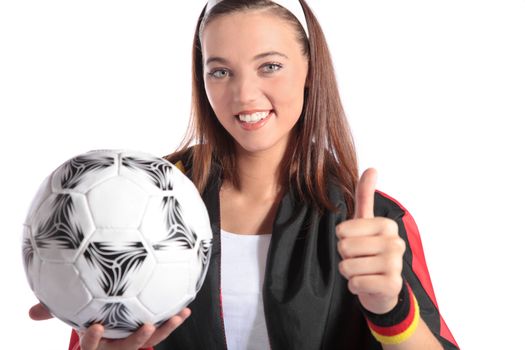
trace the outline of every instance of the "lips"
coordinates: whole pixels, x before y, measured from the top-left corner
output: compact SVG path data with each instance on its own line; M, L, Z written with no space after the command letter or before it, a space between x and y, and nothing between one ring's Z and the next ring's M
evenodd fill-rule
M251 131L257 130L261 128L275 115L272 109L269 111L258 111L249 113L243 112L236 116L236 118L240 125L244 130Z
M238 118L243 122L255 123L267 117L271 112L272 111L259 111L261 112L256 112L248 114L249 113L242 113L238 115Z

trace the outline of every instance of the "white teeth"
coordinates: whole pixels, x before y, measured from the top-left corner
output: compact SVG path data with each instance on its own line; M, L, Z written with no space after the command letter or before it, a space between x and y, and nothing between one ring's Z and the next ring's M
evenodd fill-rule
M267 111L263 112L256 112L252 114L239 114L239 119L244 122L247 122L252 123L257 122L267 117L270 113L270 111Z

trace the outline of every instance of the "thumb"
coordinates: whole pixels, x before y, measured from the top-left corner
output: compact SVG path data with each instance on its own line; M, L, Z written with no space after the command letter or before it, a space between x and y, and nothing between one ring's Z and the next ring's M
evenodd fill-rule
M30 318L34 320L44 320L48 319L53 318L53 316L47 309L43 304L39 303L30 308L29 313Z
M354 218L374 218L374 197L375 189L377 178L377 171L373 168L369 168L364 171L361 177L358 182L356 190L355 209L355 213Z

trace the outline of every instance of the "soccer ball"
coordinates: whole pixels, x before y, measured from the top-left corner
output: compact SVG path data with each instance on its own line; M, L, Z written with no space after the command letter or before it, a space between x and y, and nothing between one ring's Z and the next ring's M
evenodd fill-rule
M106 338L124 338L145 323L159 325L180 311L192 301L201 287L209 264L212 241L212 234L207 210L195 186L179 169L164 159L140 152L109 150L87 152L68 160L49 175L44 181L32 202L23 229L23 261L29 285L40 302L55 316L78 330L83 330L95 323L104 324Z

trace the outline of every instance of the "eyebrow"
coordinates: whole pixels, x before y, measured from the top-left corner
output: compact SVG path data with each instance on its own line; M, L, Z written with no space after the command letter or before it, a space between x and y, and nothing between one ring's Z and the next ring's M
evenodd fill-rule
M280 52L276 51L269 51L257 55L252 58L252 62L269 56L279 56L288 59L288 56ZM212 56L207 59L205 64L207 65L211 63L215 63L226 64L229 62L226 58L216 56Z

